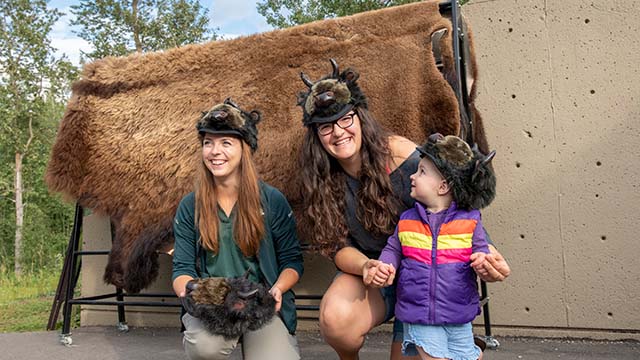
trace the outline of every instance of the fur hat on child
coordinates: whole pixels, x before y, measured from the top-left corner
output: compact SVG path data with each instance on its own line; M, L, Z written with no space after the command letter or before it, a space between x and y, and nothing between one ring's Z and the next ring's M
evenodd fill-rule
M227 339L238 338L247 331L255 331L269 322L275 314L275 300L264 285L255 283L248 279L248 273L242 277L226 278L216 277L190 280L186 286L187 293L185 297L181 299L184 308L191 315L199 319L210 333L223 336Z
M321 124L335 121L341 118L355 107L359 107L368 108L367 99L356 82L360 75L354 70L349 68L340 73L337 63L334 59L330 59L333 69L333 73L314 83L309 80L305 74L301 72L301 78L310 90L300 93L298 99L298 105L303 108L303 123L306 127L312 124Z
M472 149L464 140L452 135L446 136L436 133L431 135L423 146L417 148L423 158L428 157L434 164L449 184L452 190L452 196L458 207L466 209L480 209L489 205L495 197L496 178L490 163L495 155L495 151L491 151L488 155L483 155L475 145Z
M200 135L204 135L204 133L234 135L240 137L250 146L253 152L257 149L257 137L258 131L256 125L261 120L261 116L259 112L255 110L249 112L241 109L231 98L226 98L223 103L214 105L212 109L203 113L196 126Z

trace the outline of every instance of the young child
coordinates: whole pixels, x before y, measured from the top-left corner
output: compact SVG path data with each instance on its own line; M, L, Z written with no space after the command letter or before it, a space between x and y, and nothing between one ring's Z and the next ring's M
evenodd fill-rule
M377 286L388 286L393 280L395 269L399 269L397 289L396 317L404 323L404 339L402 347L404 355L420 355L421 359L481 359L481 351L474 343L471 322L480 312L476 275L470 264L479 267L489 253L479 210L489 204L495 196L495 176L489 164L496 151L485 156L457 137L433 134L423 146L418 148L421 158L416 173L411 176L411 196L416 200L415 207L402 213L394 234L389 239L379 258L382 263L377 269Z

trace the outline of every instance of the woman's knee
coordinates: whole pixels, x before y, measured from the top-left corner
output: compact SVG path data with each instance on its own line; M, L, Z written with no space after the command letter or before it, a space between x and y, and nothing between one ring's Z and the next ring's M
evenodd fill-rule
M339 301L332 301L330 300L321 307L319 317L320 327L328 331L333 331L343 329L353 324L354 310L349 304Z
M223 360L228 359L233 351L233 348L229 349L213 348L204 346L200 344L196 345L189 345L185 344L185 350L187 357L191 360Z
M228 359L235 348L237 341L232 341L226 340L220 336L216 336L208 334L201 334L195 337L185 334L183 342L187 357L191 360L221 360Z

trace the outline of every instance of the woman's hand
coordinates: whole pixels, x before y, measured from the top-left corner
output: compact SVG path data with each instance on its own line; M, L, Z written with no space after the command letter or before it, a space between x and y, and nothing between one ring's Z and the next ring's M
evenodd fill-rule
M179 275L173 282L173 287L174 291L178 297L183 298L186 296L186 285L189 281L194 279L193 277L186 275Z
M269 291L269 292L275 300L276 302L275 306L275 310L277 313L280 309L282 304L282 292L280 288L278 286L274 285Z
M385 264L378 260L372 259L368 259L364 264L362 268L363 283L367 286L376 287L376 288L388 286L392 284L395 277L395 268L390 264Z
M494 246L490 245L489 246L490 253L488 254L482 259L476 254L471 254L471 265L476 271L476 272L481 279L486 282L491 282L502 281L510 275L510 267L502 255L496 250Z

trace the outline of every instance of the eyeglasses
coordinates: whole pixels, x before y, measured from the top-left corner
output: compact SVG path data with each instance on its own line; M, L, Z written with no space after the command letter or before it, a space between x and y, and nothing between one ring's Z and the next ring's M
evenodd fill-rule
M334 129L334 125L337 125L340 129L345 129L353 125L354 121L354 117L356 114L352 112L337 120L329 123L325 123L317 126L317 131L319 135L324 136L328 135L332 133Z

